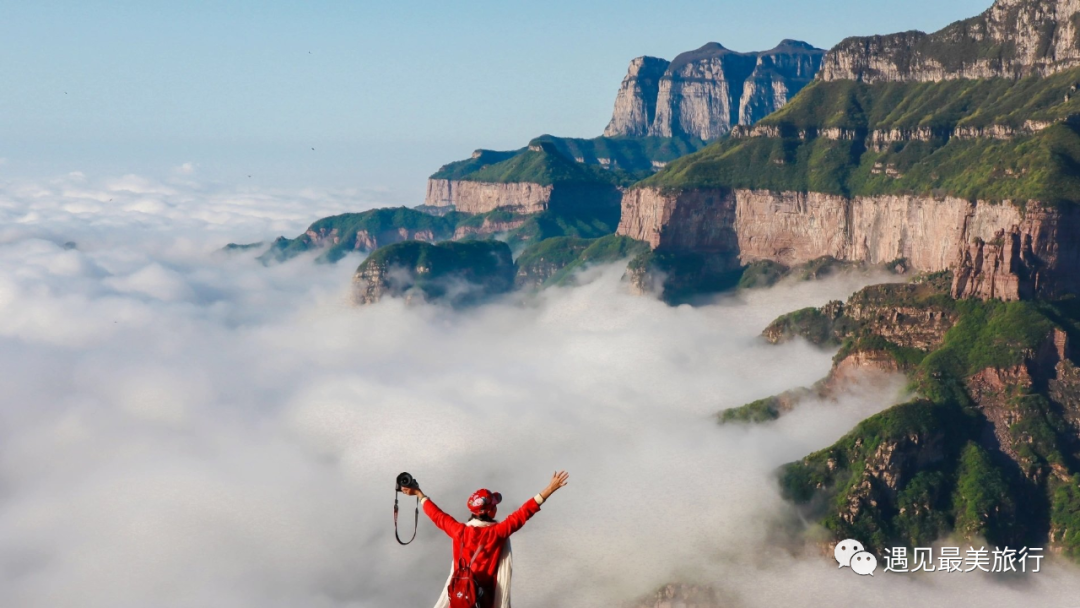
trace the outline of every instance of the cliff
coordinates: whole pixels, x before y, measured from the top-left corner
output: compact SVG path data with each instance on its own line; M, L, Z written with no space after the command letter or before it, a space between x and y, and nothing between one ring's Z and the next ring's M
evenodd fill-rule
M806 86L812 82L820 69L824 55L823 51L803 42L791 40L783 40L779 46L771 50L759 53L754 71L743 84L739 105L739 125L752 125L785 105Z
M577 271L593 265L608 264L631 258L646 251L647 247L644 243L616 235L608 235L597 239L586 239L571 237L559 237L546 239L529 245L516 260L517 270L516 286L520 288L538 288L555 285L568 285Z
M813 79L820 67L825 52L802 42L786 40L772 50L762 52L740 53L729 50L718 43L710 43L694 51L681 54L669 63L661 59L642 57L632 61L618 93L612 118L604 133L608 136L636 136L685 137L703 140L713 140L727 135L735 125L751 125L782 106Z
M429 179L425 207L452 207L462 213L479 214L500 210L527 215L548 211L580 213L592 210L618 209L620 196L619 186L633 181L633 177L625 172L577 162L563 154L552 141L537 141L525 150L491 164L483 164L484 155L480 153L467 171L459 166L446 166Z
M318 261L335 262L351 252L367 253L384 246L408 240L435 242L452 238L459 222L465 219L464 214L454 213L437 216L402 207L378 209L357 213L349 213L323 218L315 222L302 234L294 238L278 237L259 258L263 263L282 262L310 251L322 251Z
M948 293L948 276L939 275L919 284L874 286L858 292L845 303L835 302L817 310L798 311L775 321L764 334L774 341L800 335L821 343L843 342L830 375L815 391L829 390L827 384L855 369L903 371L919 397L863 421L836 444L782 468L780 479L785 496L797 504L806 516L828 530L834 542L856 537L875 550L888 546L923 546L951 534L963 538L981 537L996 545L1043 546L1080 559L1080 392L1080 379L1069 342L1080 316L1075 306L954 300ZM726 418L747 421L767 421L798 405L799 390L743 407Z
M907 32L883 36L849 38L830 51L824 61L820 76L823 81L855 80L867 83L896 82L937 82L954 79L1020 78L1034 74L1045 76L1080 65L1080 3L1076 0L999 0L981 15L951 25L936 33Z
M452 206L458 211L466 213L484 213L500 208L522 213L539 213L547 210L555 186L525 182L493 183L474 181L437 179L429 179L425 201L425 205L440 207Z
M358 268L353 278L354 298L358 304L371 304L387 297L401 297L458 306L469 305L511 290L514 282L515 268L509 247L504 243L493 241L451 242L435 245L414 241L409 241L381 248L369 256Z
M915 47L954 59L947 72L986 79L919 77L928 61L908 59L901 77L878 78L888 70L862 69L841 73L834 68L854 42L848 40L829 53L833 67L781 109L751 127L738 127L732 136L674 162L625 193L619 234L644 240L660 251L730 254L745 264L764 259L787 265L823 256L851 262L880 263L903 258L917 271L955 270L954 296L1011 300L1080 292L1080 240L1077 235L1080 152L1080 72L1059 40L1075 38L1072 22L1080 2L1012 2L999 2L983 15L951 26ZM968 70L971 40L992 45L992 57L1009 58L1010 73L981 73ZM871 45L874 61L894 61L883 40L900 48L925 35L910 34L859 40ZM1041 52L1030 51L1032 22L1048 27Z
M670 64L667 60L644 56L632 60L618 92L615 103L615 107L611 120L604 131L604 135L610 137L624 136L635 137L647 136L655 118L660 82Z
M655 249L678 252L713 252L735 257L744 265L763 259L790 266L827 256L843 261L882 264L902 259L915 271L933 272L958 268L955 295L1015 299L1038 292L1046 294L1080 291L1075 272L1080 262L1080 241L1073 236L1080 227L1080 215L1074 207L1053 207L1030 203L1023 213L1017 206L946 198L907 196L848 197L818 193L707 189L666 192L656 188L638 188L625 194L618 234L647 242Z

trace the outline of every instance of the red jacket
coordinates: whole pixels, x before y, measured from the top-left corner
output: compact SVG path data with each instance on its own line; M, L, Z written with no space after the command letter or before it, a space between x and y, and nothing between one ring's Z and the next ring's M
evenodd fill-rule
M444 531L453 541L453 562L456 566L462 557L467 564L479 549L471 568L477 581L485 590L485 597L492 599L499 559L506 539L524 525L528 519L540 511L540 506L535 498L531 498L516 511L497 524L485 527L471 527L459 522L444 512L430 499L425 500L423 504L424 511L437 527Z

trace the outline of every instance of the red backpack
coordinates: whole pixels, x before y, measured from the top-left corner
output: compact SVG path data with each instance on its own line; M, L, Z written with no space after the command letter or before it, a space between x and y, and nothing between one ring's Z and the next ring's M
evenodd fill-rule
M477 547L476 551L467 564L464 559L464 541L462 541L462 554L457 564L447 589L450 608L480 608L483 589L476 581L471 568L480 551L481 546Z

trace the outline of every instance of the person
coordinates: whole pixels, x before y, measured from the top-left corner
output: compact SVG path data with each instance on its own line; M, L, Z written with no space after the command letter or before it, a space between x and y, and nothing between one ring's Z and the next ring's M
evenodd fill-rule
M478 490L469 497L467 505L472 517L464 525L441 510L418 486L401 489L404 494L418 497L427 516L453 540L452 579L455 566L463 557L466 563L473 559L471 569L478 585L484 592L479 598L482 608L510 608L510 586L512 571L512 555L509 537L524 526L529 519L540 511L540 507L555 492L567 484L569 475L565 470L554 473L549 484L538 494L524 503L519 509L500 522L495 519L497 508L502 499L501 494L484 489ZM434 608L446 608L450 605L447 589L450 583L449 578Z

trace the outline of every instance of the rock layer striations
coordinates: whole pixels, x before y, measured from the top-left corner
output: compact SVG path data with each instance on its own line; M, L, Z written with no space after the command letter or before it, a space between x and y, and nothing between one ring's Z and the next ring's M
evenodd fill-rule
M1080 66L1080 0L998 0L993 6L979 16L955 23L933 34L914 31L881 36L847 38L827 54L820 78L825 81L854 80L869 83L892 82L935 82L952 79L1017 78L1035 74L1045 75Z
M762 52L742 53L729 50L718 43L710 43L694 51L681 54L669 63L662 59L642 57L633 60L617 96L612 118L605 132L608 137L627 136L691 137L707 141L725 136L737 125L750 125L784 105L792 97L813 80L822 62L824 51L799 41L785 40L774 49Z
M852 262L883 263L902 258L917 271L954 270L953 296L1009 300L1080 292L1080 181L1075 168L1080 164L1080 0L999 0L987 12L929 35L916 32L847 40L829 52L817 80L781 109L751 127L738 127L736 135L672 163L624 194L619 234L646 241L656 250L727 254L746 264L766 260L790 266L824 256Z

